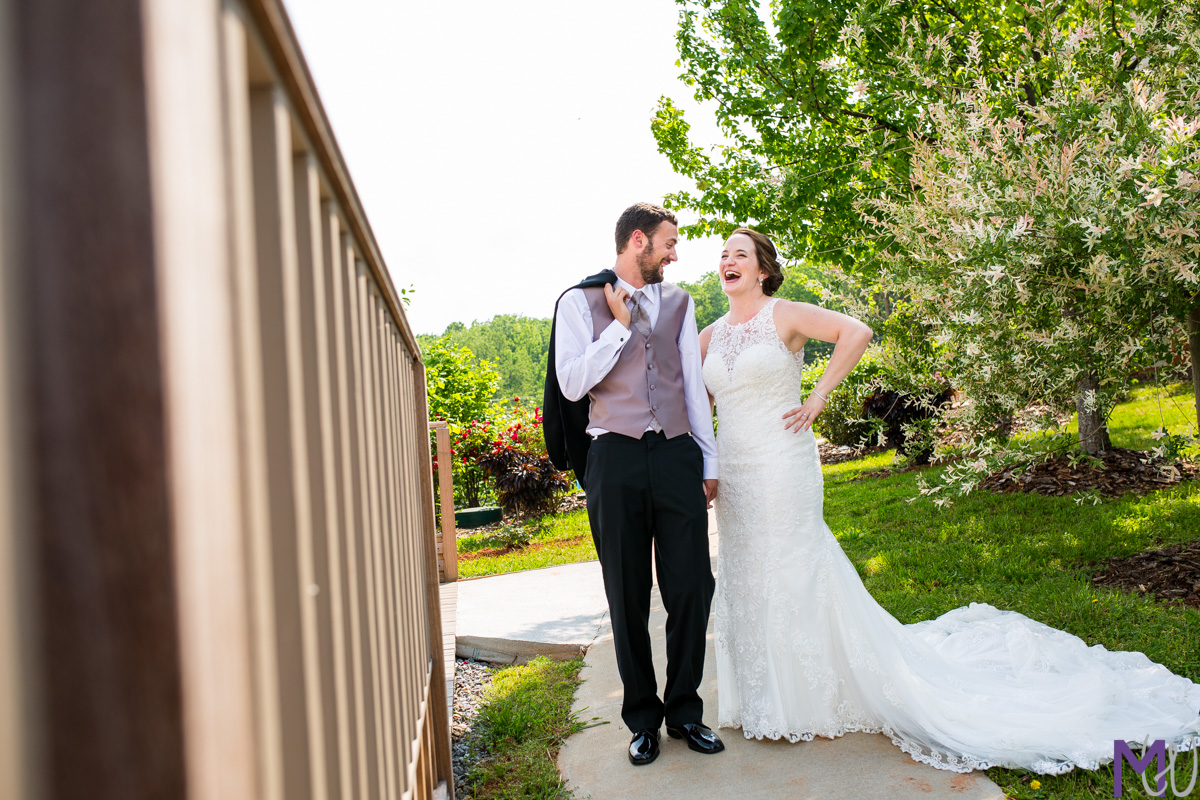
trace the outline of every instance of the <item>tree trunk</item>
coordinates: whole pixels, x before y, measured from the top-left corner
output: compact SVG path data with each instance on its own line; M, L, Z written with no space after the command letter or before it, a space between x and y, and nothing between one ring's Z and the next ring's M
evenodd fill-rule
M1098 393L1099 385L1096 374L1088 371L1078 381L1075 401L1078 417L1080 444L1082 449L1090 455L1099 456L1109 451L1112 447L1102 409L1098 404L1090 410L1085 407L1085 397L1090 392Z
M1197 417L1197 434L1200 435L1200 298L1197 298L1198 304L1191 309L1188 316L1190 363L1194 396L1194 401Z

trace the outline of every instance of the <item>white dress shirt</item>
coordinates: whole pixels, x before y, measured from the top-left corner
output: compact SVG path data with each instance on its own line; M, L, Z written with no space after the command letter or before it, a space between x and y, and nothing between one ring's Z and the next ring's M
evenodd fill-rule
M630 330L614 319L594 341L591 313L584 290L576 288L568 291L560 300L556 317L555 363L559 385L563 395L570 401L580 400L612 370L629 338ZM718 466L710 406L703 380L694 302L689 296L682 329L677 340L682 366L686 408L692 435L699 445L703 455L703 478L717 479ZM656 326L661 306L661 285L648 283L641 291L619 278L616 284L633 296L636 291L643 292L642 307L646 310L652 329ZM608 432L601 428L588 428L588 434L597 435ZM632 299L626 304L632 308Z

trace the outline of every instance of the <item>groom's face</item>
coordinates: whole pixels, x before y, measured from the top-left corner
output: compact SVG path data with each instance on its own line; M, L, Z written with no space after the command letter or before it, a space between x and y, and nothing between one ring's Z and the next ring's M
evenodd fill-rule
M652 237L648 237L643 249L638 253L637 262L642 280L647 284L660 283L664 278L663 270L670 263L677 260L676 247L678 240L678 230L675 224L665 221L657 227Z

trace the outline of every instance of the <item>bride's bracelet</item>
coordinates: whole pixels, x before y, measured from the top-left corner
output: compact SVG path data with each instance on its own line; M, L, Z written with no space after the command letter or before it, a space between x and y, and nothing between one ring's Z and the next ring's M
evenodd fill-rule
M828 404L828 398L815 390L815 388L809 393L814 394L827 404Z

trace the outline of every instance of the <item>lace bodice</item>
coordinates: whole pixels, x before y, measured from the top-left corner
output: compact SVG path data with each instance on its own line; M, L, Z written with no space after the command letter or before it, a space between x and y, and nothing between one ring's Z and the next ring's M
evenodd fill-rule
M746 455L761 453L765 434L772 441L787 434L783 427L782 414L803 402L802 378L803 368L803 351L793 354L779 336L774 319L777 298L770 298L751 319L741 324L730 324L724 316L713 327L703 368L703 376L707 389L714 398L724 442L718 436L718 451L725 449L727 455L736 457L734 444L750 448ZM735 408L737 413L726 413Z
M792 355L778 334L774 319L774 309L779 299L770 297L763 306L752 318L741 324L728 323L728 314L720 318L714 326L711 336L708 352L709 357L717 356L724 365L731 380L735 362L740 355L751 347L761 344L792 356L801 371L803 367L803 350Z

